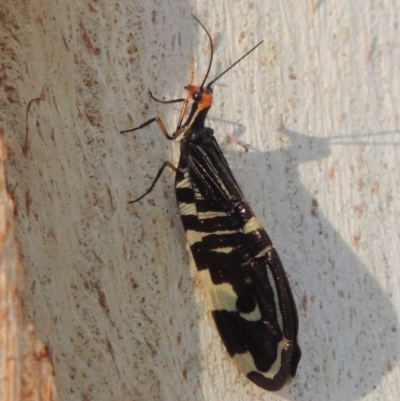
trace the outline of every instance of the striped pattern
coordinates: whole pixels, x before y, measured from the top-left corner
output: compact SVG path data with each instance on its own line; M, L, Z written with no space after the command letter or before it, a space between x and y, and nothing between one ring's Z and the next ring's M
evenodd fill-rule
M210 128L191 128L185 134L181 142L181 156L176 177L176 194L184 229L217 327L228 352L238 367L248 378L261 387L268 390L278 390L295 374L301 353L297 342L298 322L296 309L286 275L279 258L268 236L249 206L235 180Z
M188 95L186 99L181 98L167 101L158 100L150 93L152 99L162 103L184 102L176 131L170 135L159 117L155 117L134 128L120 133L136 131L156 122L167 139L174 140L181 136L181 156L177 170L169 161L163 163L149 189L141 196L129 203L138 202L150 193L167 165L176 172L176 191L179 208L187 239L217 327L229 354L242 372L257 385L271 391L278 390L294 376L301 356L300 348L297 343L298 323L296 308L286 276L278 256L268 236L253 213L236 182L226 161L213 135L213 129L205 127L205 119L213 101L212 85L259 46L260 42L206 85L213 58L213 39L203 24L193 16L207 34L211 49L211 56L207 71L200 86L185 85ZM193 102L186 120L182 125L189 101Z

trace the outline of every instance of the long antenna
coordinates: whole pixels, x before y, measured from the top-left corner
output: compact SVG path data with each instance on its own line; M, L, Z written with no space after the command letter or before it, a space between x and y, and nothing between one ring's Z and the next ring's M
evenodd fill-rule
M191 14L194 19L200 24L206 33L209 39L210 43L211 51L211 55L209 64L207 72L200 87L202 89L208 77L208 75L210 71L213 59L213 55L214 51L213 48L213 44L212 39L209 33L205 27L199 20L199 19L192 14Z
M262 41L260 42L250 50L234 63L228 68L219 75L213 80L209 83L207 84L207 88L211 88L212 85L220 78L226 73L230 70L246 57L252 52L259 46L264 42Z

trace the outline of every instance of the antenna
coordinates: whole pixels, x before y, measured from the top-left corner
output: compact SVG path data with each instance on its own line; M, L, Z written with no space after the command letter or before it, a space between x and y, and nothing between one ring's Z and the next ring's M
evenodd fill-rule
M206 33L209 39L210 43L211 51L211 55L209 65L206 74L200 87L202 89L208 77L208 75L210 71L213 59L213 54L214 52L212 39L209 33L205 27L200 21L199 19L192 14L191 14L194 19L199 23Z
M246 57L252 52L259 46L264 42L262 41L260 42L250 50L234 63L219 75L213 80L209 83L207 84L207 88L211 88L211 84L212 85L220 78L226 73L230 70Z
M199 23L206 33L209 39L210 43L211 51L211 55L210 60L206 74L200 87L200 89L202 89L208 77L211 67L213 59L214 49L212 39L209 33L205 27L200 21L197 17L192 14L191 14L194 19ZM234 63L214 79L211 82L207 84L207 88L209 88L210 89L213 84L226 73L230 70L246 57L251 53L259 46L263 43L263 40L260 42L250 50Z

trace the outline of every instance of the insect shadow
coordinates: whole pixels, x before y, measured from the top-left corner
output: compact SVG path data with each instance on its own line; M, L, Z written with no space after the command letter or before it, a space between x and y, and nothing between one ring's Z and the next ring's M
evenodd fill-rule
M253 150L239 161L232 160L232 149L225 152L239 183L259 216L267 221L265 228L270 233L288 274L299 310L299 342L303 352L296 379L300 385L291 386L289 399L321 399L337 401L355 400L375 389L384 377L399 360L399 325L395 310L388 296L355 252L318 207L318 200L303 184L299 167L303 164L328 157L331 153L331 139L313 137L283 128L282 135L290 144L282 149L265 152ZM259 200L250 198L251 192L247 183L255 178L240 179L244 173L260 170L260 165L265 167L266 173L258 177L257 185L250 184L255 197L254 187L258 185L265 189ZM242 170L238 163L246 165Z

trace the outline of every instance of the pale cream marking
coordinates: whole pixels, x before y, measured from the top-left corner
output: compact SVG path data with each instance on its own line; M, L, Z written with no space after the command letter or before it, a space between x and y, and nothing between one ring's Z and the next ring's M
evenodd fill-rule
M194 203L179 203L179 210L181 215L197 215L197 211L196 207Z
M256 255L255 254L254 258L260 258L266 255L266 254L270 254L270 253L273 248L273 246L272 245L268 245L266 248L261 251Z
M212 281L209 271L206 269L200 271L198 275L201 281L204 291L206 295L207 301L211 310L219 310L236 311L236 305L237 295L233 289L231 284L227 283L223 283L216 286Z
M211 211L207 211L209 212L199 212L198 215L200 220L211 219L211 218L220 217L230 217L230 214L228 214L225 212Z
M191 180L189 175L187 174L186 173L184 177L176 186L177 189L181 188L185 188L193 186L191 184Z
M232 247L221 247L219 248L214 248L210 249L214 252L221 253L229 253L233 251L235 249Z
M271 271L268 267L266 267L268 279L270 283L273 293L274 297L274 301L277 315L277 320L280 328L283 333L283 320L279 304L278 292L275 281Z
M250 233L258 229L262 228L262 227L257 218L253 216L244 226L243 228L243 232L246 234Z
M195 195L195 199L198 200L204 200L204 199L202 195L197 187L193 185L193 190Z
M186 233L187 242L188 242L190 246L198 242L201 242L202 239L198 232L193 230L187 230Z
M191 230L187 230L186 233L187 239L189 243L189 245L193 245L196 242L200 241L205 237L212 235L226 235L238 233L238 231L236 230L223 230L211 232L204 232ZM193 239L196 238L194 242Z
M277 358L273 364L267 372L262 372L257 369L254 362L254 359L250 352L239 354L235 354L233 357L234 362L243 373L247 375L249 373L253 371L257 372L269 379L273 379L279 372L281 367L282 357L282 352L285 347L291 342L284 337L278 344L277 351Z
M222 283L217 285L213 283L208 268L199 272L198 275L201 281L207 300L210 310L224 310L234 312L238 311L236 306L237 298L237 294L230 283ZM251 313L240 313L240 316L246 320L251 321L257 321L261 319L261 313L257 304L256 307Z

